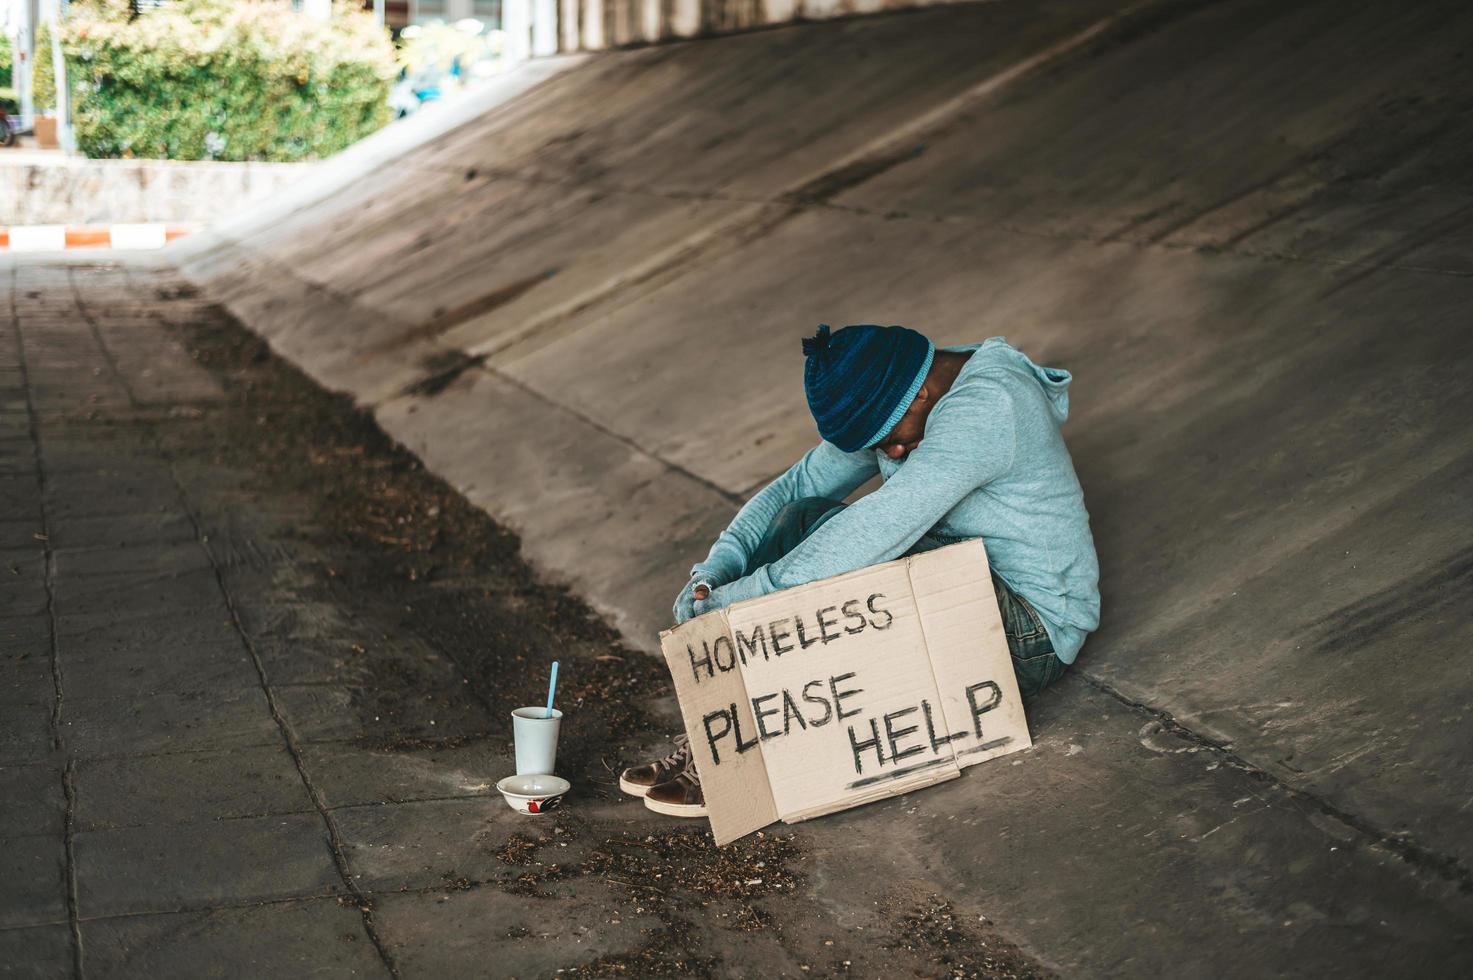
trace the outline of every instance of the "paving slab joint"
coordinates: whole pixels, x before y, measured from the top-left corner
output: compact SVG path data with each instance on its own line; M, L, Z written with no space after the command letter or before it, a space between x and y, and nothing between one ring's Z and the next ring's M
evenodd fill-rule
M43 586L46 598L45 612L48 629L48 655L54 694L49 720L53 750L59 751L64 761L62 781L64 798L63 827L67 917L70 936L73 975L79 980L83 975L83 951L79 912L75 849L75 760L70 756L62 730L63 680L58 649L54 578L55 562L51 539L53 533L46 505L47 475L41 445L38 418L30 376L29 365L15 297L19 270L12 268L9 294L12 325L25 400L28 430L36 472L41 524L40 538L43 548Z

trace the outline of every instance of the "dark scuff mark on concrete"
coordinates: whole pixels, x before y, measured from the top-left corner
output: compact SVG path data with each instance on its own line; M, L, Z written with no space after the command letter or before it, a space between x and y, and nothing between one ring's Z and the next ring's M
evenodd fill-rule
M925 144L917 144L900 149L866 157L829 171L785 195L783 199L789 203L803 207L827 203L837 196L874 178L905 162L919 157L926 149Z
M1343 291L1388 268L1392 268L1418 250L1466 227L1473 212L1473 205L1464 205L1410 234L1394 244L1367 258L1354 273L1338 281L1320 294L1320 299L1325 299Z
M412 342L431 340L472 319L490 312L518 298L540 284L554 277L559 270L554 267L505 285L461 305L448 309L436 308L431 319L378 345L370 352L375 354L384 353Z
M1391 587L1340 608L1316 621L1307 629L1312 637L1312 654L1331 652L1344 655L1366 646L1373 638L1441 614L1450 609L1467 609L1473 602L1473 548L1465 548L1451 555L1448 559L1420 575L1402 580Z
M425 359L423 365L429 373L403 390L402 395L433 397L441 393L457 380L464 372L472 368L482 366L485 362L485 356L473 356L457 350L433 355Z
M188 283L180 283L171 286L155 289L156 297L161 300L192 299L198 297L198 288Z

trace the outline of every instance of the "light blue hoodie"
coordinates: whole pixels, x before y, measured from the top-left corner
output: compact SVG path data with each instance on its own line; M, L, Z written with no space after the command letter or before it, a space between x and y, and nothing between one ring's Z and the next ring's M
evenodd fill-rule
M1060 660L1072 664L1085 637L1099 625L1098 565L1082 492L1060 430L1068 412L1069 372L1037 366L999 337L981 344L943 349L972 354L949 390L928 415L923 440L905 459L896 462L873 448L847 454L824 441L746 503L694 571L722 584L695 607L698 613L897 558L912 550L926 534L945 543L981 537L996 575L1036 608ZM879 472L884 485L831 518L783 558L743 576L748 560L779 509L803 497L844 498Z

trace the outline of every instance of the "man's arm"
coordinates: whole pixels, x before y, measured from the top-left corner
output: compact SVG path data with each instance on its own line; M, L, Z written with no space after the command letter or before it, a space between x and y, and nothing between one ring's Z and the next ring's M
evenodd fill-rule
M829 443L823 441L747 502L714 543L707 558L692 569L692 575L705 575L713 587L734 581L744 576L749 559L777 513L784 505L805 497L820 496L841 500L878 473L878 463L872 451L845 453Z
M783 558L715 590L707 601L695 605L698 613L900 557L969 493L1007 472L1014 460L1016 431L1012 398L999 384L975 384L938 404L927 424L925 437L896 473L883 486L830 519Z

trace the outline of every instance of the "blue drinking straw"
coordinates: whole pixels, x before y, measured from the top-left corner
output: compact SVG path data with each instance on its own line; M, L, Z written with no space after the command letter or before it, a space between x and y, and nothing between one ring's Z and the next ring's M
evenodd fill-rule
M551 673L549 685L546 711L545 718L552 718L554 697L557 681L559 662L553 661L551 667Z

